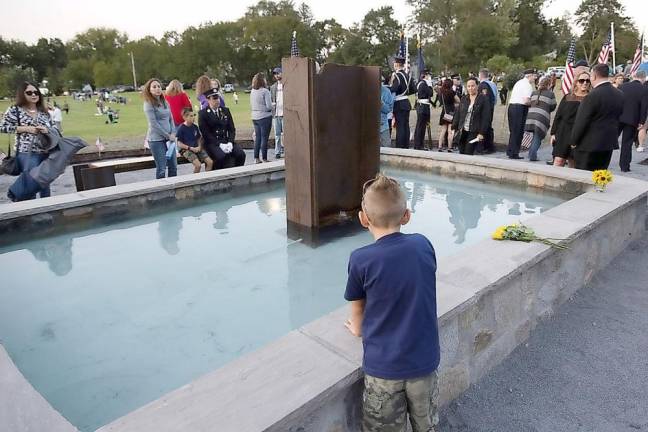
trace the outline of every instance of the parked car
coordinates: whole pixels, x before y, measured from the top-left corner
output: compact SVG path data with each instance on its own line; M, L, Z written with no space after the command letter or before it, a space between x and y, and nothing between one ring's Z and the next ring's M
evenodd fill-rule
M230 93L235 91L234 85L229 83L225 83L223 87L223 91L226 93Z
M547 69L547 73L549 76L552 72L555 73L556 77L561 79L565 72L565 67L563 66L556 66L554 67L550 67Z

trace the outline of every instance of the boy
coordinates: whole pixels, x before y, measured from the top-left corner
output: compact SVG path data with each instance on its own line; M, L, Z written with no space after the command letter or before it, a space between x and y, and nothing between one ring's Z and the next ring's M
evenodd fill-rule
M438 394L436 370L440 361L436 301L436 261L434 249L429 241L421 234L402 234L399 227L409 222L410 214L405 202L405 197L396 180L379 174L363 186L362 209L359 213L360 222L374 237L375 243L356 250L350 255L345 299L351 302L351 317L345 324L352 334L362 337L364 352L363 361L364 379L363 432L400 432L405 430L408 416L414 432L435 432L438 422L437 404Z
M205 171L211 171L213 167L213 161L202 148L202 143L203 139L198 127L194 123L195 115L191 108L185 107L182 112L184 122L178 126L176 131L177 145L180 150L180 154L193 164L194 168L194 173L199 173L201 169L201 164L205 162Z

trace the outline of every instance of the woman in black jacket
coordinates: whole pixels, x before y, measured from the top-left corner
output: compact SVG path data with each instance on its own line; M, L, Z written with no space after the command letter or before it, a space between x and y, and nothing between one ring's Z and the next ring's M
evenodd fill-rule
M236 132L232 116L228 108L220 106L220 95L216 89L211 89L204 93L209 104L199 112L199 128L204 141L204 146L207 153L214 162L213 169L219 169L234 166L241 166L245 164L246 155L243 149L239 145L234 142Z
M466 83L466 88L467 92L462 98L458 110L455 114L453 120L452 129L454 132L454 143L458 145L461 154L467 154L474 155L476 148L478 153L481 153L484 138L490 126L491 104L487 96L478 93L478 83L476 78L470 77Z

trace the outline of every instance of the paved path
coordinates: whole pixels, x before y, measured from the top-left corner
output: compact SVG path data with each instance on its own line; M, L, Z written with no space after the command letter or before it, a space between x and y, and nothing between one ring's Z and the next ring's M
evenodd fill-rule
M559 309L554 317L540 324L532 333L528 343L517 348L508 358L441 413L441 432L597 432L648 431L648 236L630 245L619 257Z

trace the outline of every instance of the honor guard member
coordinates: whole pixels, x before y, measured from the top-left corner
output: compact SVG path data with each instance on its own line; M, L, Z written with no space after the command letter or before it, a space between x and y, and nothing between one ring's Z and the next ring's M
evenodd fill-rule
M421 74L421 78L416 87L417 93L417 102L416 106L417 118L414 137L414 148L420 150L424 148L425 133L430 121L430 111L431 99L433 95L433 88L430 86L431 80L430 74L428 70L424 70Z
M404 69L405 58L397 55L394 59L394 72L392 76L392 83L390 89L394 96L394 107L393 111L396 122L396 147L401 148L408 148L410 139L409 118L411 109L411 105L408 96L416 92L415 86L409 75Z
M213 88L203 93L209 105L199 111L199 129L204 141L204 147L207 153L214 162L213 169L227 168L233 166L241 166L245 164L246 154L244 150L235 142L236 131L232 115L229 109L220 105L220 95L217 89Z

